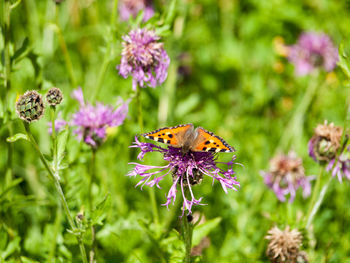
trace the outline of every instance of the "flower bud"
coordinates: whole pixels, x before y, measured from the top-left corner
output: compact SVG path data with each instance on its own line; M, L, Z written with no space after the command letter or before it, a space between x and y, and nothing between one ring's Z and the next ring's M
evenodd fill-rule
M46 99L49 105L54 106L58 105L62 102L63 98L63 94L62 94L61 90L55 87L53 87L48 91L46 95Z
M42 97L37 91L33 90L32 91L28 91L23 95L18 98L16 102L16 111L18 115L21 119L30 123L30 122L38 120L43 116L44 112L44 106L43 102Z
M310 140L308 145L309 149L309 154L315 161L328 162L332 160L335 156L337 151L340 146L341 137L343 132L343 128L334 125L333 123L329 124L326 121L323 125L319 125L316 127L314 136Z

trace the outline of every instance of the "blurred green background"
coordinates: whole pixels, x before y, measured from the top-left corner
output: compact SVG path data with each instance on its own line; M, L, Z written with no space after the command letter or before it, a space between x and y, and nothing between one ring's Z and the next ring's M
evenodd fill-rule
M203 197L204 206L194 207L208 219L221 218L209 233L210 246L203 251L201 262L267 262L265 234L275 224L295 224L307 212L309 199L304 200L299 191L292 207L292 219L286 215L286 208L264 184L260 171L268 169L268 161L276 152L294 150L302 157L307 175L316 175L320 169L307 155L307 142L317 124L327 120L341 126L344 122L350 90L339 67L332 73L321 72L317 80L313 76L295 77L293 65L276 52L276 43L282 39L288 45L294 44L303 31L323 32L329 35L337 46L342 42L349 48L350 1L312 0L306 1L260 0L232 1L228 0L212 1L178 0L171 10L173 1L153 1L156 16L145 26L158 29L171 60L167 80L161 87L141 89L145 132L162 127L188 123L203 127L222 137L237 150L237 162L244 165L234 167L241 186L238 191L225 194L218 183L212 184L209 178L193 188L197 197ZM20 48L26 51L12 61L11 87L6 96L2 82L2 97L0 108L0 194L12 180L19 178L24 180L6 194L0 196L0 259L9 262L71 262L80 262L75 238L66 231L68 227L63 211L58 208L58 197L37 156L28 142L19 141L9 146L6 140L11 125L12 133L23 131L23 126L15 114L14 104L17 96L33 88L43 94L54 85L64 92L64 103L57 108L68 122L79 104L70 97L71 91L81 85L87 99L91 102L99 101L114 105L118 96L127 99L132 95L131 78L123 79L115 68L120 63L121 37L137 26L140 18L124 22L119 20L115 1L67 0L57 5L52 1L22 0L10 13L10 52L13 57ZM180 262L184 247L172 229L179 229L180 203L170 207L170 211L159 205L165 202L165 196L171 184L171 177L167 178L156 191L160 224L154 224L147 186L142 190L134 187L139 179L124 176L133 168L127 163L136 161L138 150L129 147L140 130L137 121L137 101L131 100L128 117L122 126L109 130L108 138L97 154L97 182L92 186L96 202L102 200L108 192L110 204L104 212L103 224L97 228L97 262ZM305 247L311 262L350 262L350 208L349 183L333 180L313 226L313 244ZM70 165L62 174L62 183L70 207L75 215L86 210L91 152L89 147L77 141L74 134L70 133L65 161ZM319 87L302 121L290 131L285 128L309 85L315 84ZM31 125L43 152L50 154L50 137L47 131L48 113L42 120ZM161 156L149 153L144 164L162 164ZM292 139L281 148L280 140L285 132ZM8 166L8 147L13 149L12 170ZM231 154L221 154L218 160L229 161ZM10 109L10 120L5 123L5 107ZM2 28L0 49L4 51L4 28ZM7 17L2 3L2 19Z

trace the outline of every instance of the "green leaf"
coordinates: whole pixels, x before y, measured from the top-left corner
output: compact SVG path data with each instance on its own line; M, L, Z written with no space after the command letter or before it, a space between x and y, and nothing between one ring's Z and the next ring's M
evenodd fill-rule
M67 127L61 131L58 136L57 140L57 152L58 164L63 160L66 146L68 138L69 132L68 127Z
M103 225L102 221L103 221L106 216L106 212L110 206L110 194L106 194L103 200L98 204L97 203L96 209L93 210L91 217L91 221L92 225L94 225L98 224L99 225Z
M24 58L25 58L26 53L30 52L29 51L29 39L30 38L26 37L23 42L21 47L17 50L15 52L12 58L13 65L17 63Z
M21 257L21 262L24 263L39 263L39 261L36 261L32 259L22 256Z
M206 236L214 229L218 226L222 219L219 217L209 220L202 224L195 227L193 231L193 238L192 242L193 246L195 246L199 244L202 239Z
M339 60L338 64L341 68L342 69L344 74L350 79L350 64L349 59L346 54L344 50L344 46L342 42L339 47Z
M18 178L18 179L13 180L3 191L0 195L0 200L2 200L6 195L6 194L14 188L24 180L22 178Z
M16 252L16 251L20 251L20 240L21 240L19 236L16 236L8 245L5 251L1 252L1 257L5 259L9 256Z
M176 2L177 2L176 0L172 0L170 4L167 6L169 6L165 19L165 23L166 25L170 25L173 21L176 14L176 5L177 7Z
M22 133L18 133L13 136L7 138L6 140L7 142L11 142L11 143L16 141L20 139L23 139L29 141L29 139L27 135Z

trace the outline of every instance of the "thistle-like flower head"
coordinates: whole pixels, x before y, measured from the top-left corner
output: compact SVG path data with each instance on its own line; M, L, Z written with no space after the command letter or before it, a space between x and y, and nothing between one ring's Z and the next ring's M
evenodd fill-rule
M135 91L138 84L141 88L147 85L154 88L164 82L167 76L167 71L170 61L169 57L163 47L163 43L157 41L161 38L157 36L154 31L150 31L145 29L137 29L131 31L129 34L123 37L123 47L121 63L117 68L122 76L126 79L130 74L133 79L133 88Z
M299 250L302 244L302 240L303 238L301 233L296 229L292 229L292 231L288 225L283 231L276 226L269 230L265 238L270 241L269 242L266 253L271 262L276 263L295 263L299 262L299 258L305 258L305 254Z
M85 103L82 90L81 88L73 91L72 96L74 98L80 103L80 110L73 115L73 119L71 125L76 128L74 132L77 134L78 138L83 139L85 143L92 147L97 148L104 140L106 136L106 128L113 127L121 125L124 121L128 112L128 102L123 102L121 98L117 103L117 107L115 110L113 107L104 105L98 102L96 106Z
M62 92L59 88L53 87L48 91L46 95L46 99L49 105L54 106L58 105L62 102L63 98L63 96Z
M144 143L139 141L136 136L133 147L138 147L141 151L138 156L139 160L143 159L144 155L149 152L159 152L163 154L163 159L168 163L162 166L146 165L138 163L130 163L136 166L127 176L141 176L142 178L136 186L141 185L141 189L145 185L152 187L155 185L160 188L159 182L166 177L171 178L172 184L168 192L164 205L168 207L170 203L174 203L177 195L178 188L180 188L183 201L183 213L186 209L191 215L193 205L200 205L202 198L196 199L192 190L193 186L200 183L204 177L211 177L213 181L216 180L220 182L223 189L227 194L227 189L237 190L236 188L239 184L234 176L233 166L235 158L235 155L229 163L220 163L216 162L216 154L209 152L191 152L183 153L182 149L173 147L163 148L150 143ZM217 166L219 164L226 166L227 171Z
M317 68L323 68L326 72L330 71L334 69L338 60L338 50L333 44L330 38L325 34L319 34L312 32L306 32L301 35L298 40L296 44L290 47L289 52L289 57L290 62L294 64L297 75L306 75L312 72Z
M340 147L341 139L343 131L342 127L336 126L332 123L328 124L326 120L324 124L319 124L315 129L314 135L310 140L308 144L309 155L316 161L327 162L331 161L335 156L339 147Z
M44 113L44 106L43 102L42 97L37 91L33 90L32 91L28 91L23 95L22 95L17 99L16 104L16 111L19 117L20 118L28 123L39 120L43 115Z
M270 160L270 170L267 172L262 172L264 179L266 185L273 190L279 200L283 202L286 201L286 197L289 193L290 197L289 202L293 202L296 195L296 191L300 186L303 190L303 196L306 197L310 195L311 189L310 181L314 178L305 176L304 168L302 164L302 159L297 157L294 152L290 152L288 155L284 155L280 154L276 156Z

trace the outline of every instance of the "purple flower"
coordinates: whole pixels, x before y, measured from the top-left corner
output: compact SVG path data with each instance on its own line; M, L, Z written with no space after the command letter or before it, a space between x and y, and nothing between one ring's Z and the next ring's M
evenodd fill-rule
M157 41L161 38L157 36L154 31L149 31L145 29L137 29L131 31L129 35L123 36L123 47L121 63L117 68L119 70L119 74L125 78L131 75L133 79L133 89L136 90L137 84L144 88L145 84L151 87L155 87L164 82L167 76L167 71L170 61L169 57L163 47L163 43Z
M273 190L279 200L282 202L286 201L286 197L289 193L290 197L289 202L292 203L295 198L297 189L300 187L303 189L303 196L304 198L310 195L311 191L311 186L310 181L314 179L313 177L306 177L304 172L304 168L302 164L302 159L297 157L294 152L291 152L287 155L283 155L281 154L276 156L270 160L270 170L267 172L261 172L264 177L264 181L267 186Z
M334 69L338 60L338 50L333 44L330 38L325 34L319 34L311 32L307 32L302 34L299 38L297 43L290 47L289 54L289 61L295 65L296 75L300 76L310 74L315 68L322 67L325 71L330 71Z
M220 163L227 166L227 171L217 167L216 156L213 152L195 152L189 151L183 155L182 149L173 147L163 148L150 143L141 143L136 136L133 147L140 148L141 152L138 156L139 160L143 159L144 155L149 152L159 152L163 154L163 159L168 163L163 166L157 166L145 165L137 163L130 163L135 165L134 169L127 176L133 176L140 175L142 179L136 186L141 185L141 190L144 185L152 187L155 185L160 188L159 182L166 176L171 176L173 182L168 192L164 205L168 207L170 203L174 204L179 186L181 190L181 194L183 201L183 214L186 209L191 215L193 205L201 205L202 197L197 199L194 195L192 189L194 185L199 184L202 180L204 175L211 177L213 181L218 180L226 194L228 189L238 190L235 187L240 185L233 176L235 173L233 167L235 156L233 156L231 161L227 163Z
M324 162L328 162L334 159L339 148L343 131L342 127L336 126L332 123L328 124L326 120L324 124L319 124L315 129L314 134L308 143L308 148L309 154L315 161Z
M349 147L343 151L339 156L338 158L335 158L330 161L327 166L326 169L329 173L331 171L333 177L337 176L339 182L342 182L342 178L345 177L349 180L350 180L350 147Z
M145 22L151 18L154 14L154 11L150 0L121 0L119 6L119 13L121 20L125 21L129 19L131 17L135 18L142 9L144 13L143 20Z
M84 100L82 89L78 88L72 92L72 97L76 99L79 103L80 107L79 111L73 114L73 119L71 125L76 127L75 132L79 138L92 147L96 148L102 143L106 136L106 128L118 126L122 124L128 112L128 101L124 102L120 99L118 100L116 109L110 106L106 106L98 102L95 107L90 104L86 104Z
M62 118L58 117L55 121L55 129L56 133L60 132L68 123L64 120ZM48 131L51 135L52 131L52 123L50 122L48 122L48 126L49 126Z

